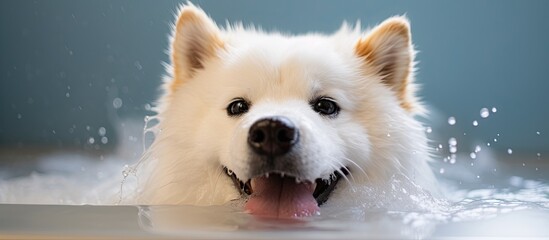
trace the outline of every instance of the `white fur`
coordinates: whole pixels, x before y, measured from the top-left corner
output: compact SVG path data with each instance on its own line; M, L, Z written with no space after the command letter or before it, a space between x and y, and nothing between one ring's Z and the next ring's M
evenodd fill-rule
M221 30L199 9L189 4L183 7L181 12L190 11L206 23L191 23L192 28L175 29L172 41L176 41L179 29L186 34L181 42L174 42L170 53L185 56L185 46L179 48L182 52L174 53L177 47L192 40L195 33L198 40L194 44L208 44L200 32L216 34L225 44L211 55L199 53L204 69L171 69L190 67L184 63L169 66L163 95L157 108L159 121L156 139L139 164L138 174L139 180L138 202L146 204L185 204L202 205L223 204L242 197L221 167L226 165L241 179L250 179L246 138L250 125L260 118L277 115L285 116L297 125L301 135L300 161L303 167L303 179L329 178L329 174L346 165L351 171L348 181L341 180L327 202L335 202L355 195L349 185L384 184L395 174L402 173L425 187L430 187L433 180L427 163L429 155L423 126L414 118L415 112L423 107L415 100L412 72L408 77L409 89L407 99L414 109L404 109L394 89L383 82L383 76L376 74L376 66L364 65L365 60L357 55L355 49L358 40L368 37L371 32L361 32L358 26L353 30L344 25L341 30L332 35L309 34L301 36L290 36L234 26ZM331 96L342 109L336 118L321 116L312 110L309 101L317 96ZM232 98L242 97L252 102L250 111L239 117L228 117L226 109ZM180 87L173 89L175 72L188 73ZM411 62L414 53L410 44L409 49L403 49ZM407 22L406 18L398 17L389 20ZM402 66L412 70L412 62Z

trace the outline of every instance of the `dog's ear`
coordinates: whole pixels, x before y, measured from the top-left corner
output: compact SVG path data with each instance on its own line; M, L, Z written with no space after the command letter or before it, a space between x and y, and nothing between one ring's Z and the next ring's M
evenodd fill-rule
M404 17L393 17L385 21L373 29L364 37L359 40L355 47L355 53L363 60L368 73L372 73L381 77L383 83L390 87L394 91L401 102L401 106L410 112L415 107L414 88L412 84L413 72L414 51L411 41L410 27L408 20Z
M173 70L173 78L174 78L170 89L174 90L193 76L197 70L204 68L204 63L209 59L215 57L218 50L223 48L224 44L220 36L220 30L212 20L200 9L196 7L189 2L180 9L176 23L174 27L171 45L171 58Z

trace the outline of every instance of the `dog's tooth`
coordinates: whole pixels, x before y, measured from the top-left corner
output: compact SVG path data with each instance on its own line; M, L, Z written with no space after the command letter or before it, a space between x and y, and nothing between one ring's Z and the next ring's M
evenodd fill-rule
M284 173L280 173L281 177L283 178L285 174Z
M269 178L269 173L266 173L265 176L267 178Z
M299 178L295 178L295 182L298 184L301 183L301 179Z

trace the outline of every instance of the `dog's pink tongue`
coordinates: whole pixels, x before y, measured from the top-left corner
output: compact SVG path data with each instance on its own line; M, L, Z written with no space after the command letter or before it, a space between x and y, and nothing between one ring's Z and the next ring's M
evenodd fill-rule
M294 178L286 178L276 175L268 178L264 177L260 177L252 179L252 185L253 193L250 197L245 206L246 210L255 215L277 218L287 218L311 216L319 211L318 205L313 196L314 189L314 185L310 183L296 183Z

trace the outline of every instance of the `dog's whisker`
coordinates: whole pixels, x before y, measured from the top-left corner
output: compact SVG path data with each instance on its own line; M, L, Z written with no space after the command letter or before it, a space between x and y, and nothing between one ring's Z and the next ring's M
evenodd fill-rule
M215 183L214 182L213 190L213 194L210 195L210 200L209 204L211 205L212 204L214 200L214 196L217 192L217 186L222 175L223 175L224 171L222 166L220 165L217 172L218 172Z
M342 178L348 183L351 188L352 191L355 192L356 192L355 184L353 184L342 170L336 166L332 164L331 164L336 170L337 174L338 172ZM343 164L339 163L343 168L346 168ZM354 179L353 177L353 182L355 182ZM349 174L351 174L350 171L349 172L348 170Z
M350 163L360 171L365 176L369 179L368 175L363 168L354 161L346 157L345 157L342 159Z

